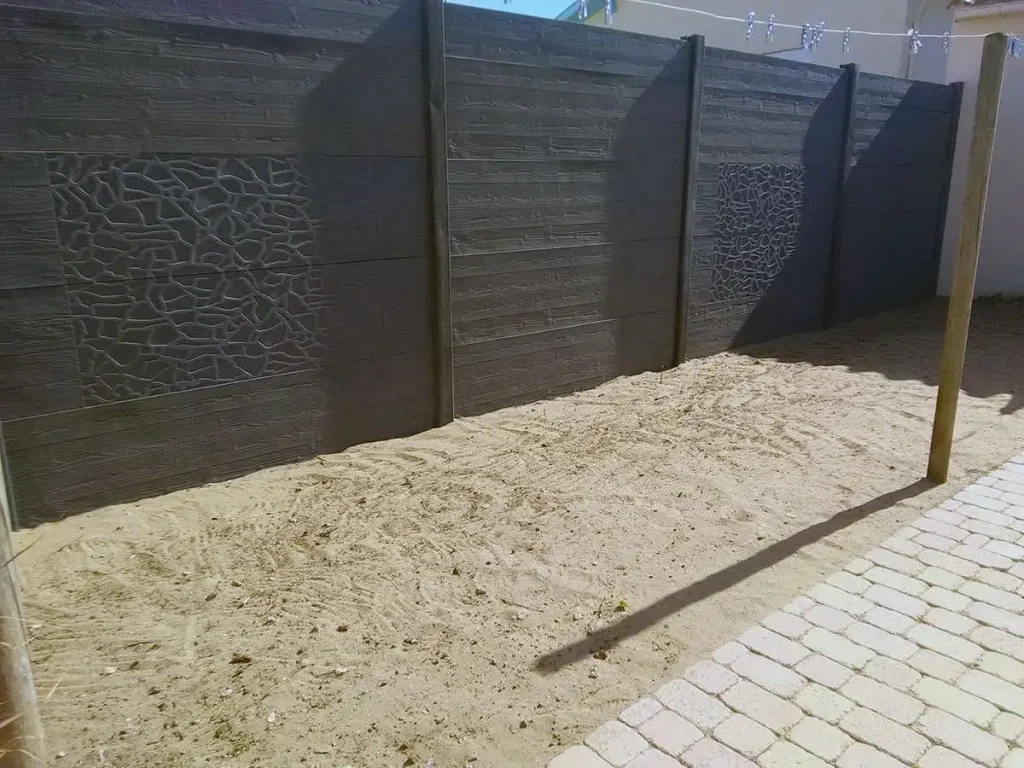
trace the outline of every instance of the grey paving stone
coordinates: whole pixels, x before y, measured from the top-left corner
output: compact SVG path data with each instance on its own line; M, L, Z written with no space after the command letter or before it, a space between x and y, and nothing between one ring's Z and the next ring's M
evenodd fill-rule
M1014 593L972 580L968 581L959 588L958 592L979 601L993 605L1008 611L1012 611L1019 614L1024 611L1024 598Z
M923 624L918 624L907 632L907 638L922 646L966 664L972 664L980 658L982 649L974 643L934 627Z
M548 763L548 768L610 768L611 764L599 757L594 751L583 745L576 745L563 752Z
M891 633L898 635L903 635L915 624L915 620L905 615L881 606L877 606L863 616L863 621Z
M736 674L724 666L713 661L702 661L688 668L684 674L684 678L708 694L717 695L725 691L740 679ZM744 655L748 655L744 648Z
M710 738L703 738L683 754L682 759L683 764L692 768L755 768L755 764L727 747Z
M816 605L805 613L803 618L812 624L834 632L841 632L857 619L847 613L825 605Z
M876 656L863 669L864 675L895 689L904 692L910 690L922 677L921 673L906 664L884 656Z
M906 764L895 759L866 744L860 743L855 743L843 754L836 765L840 768L906 768Z
M802 720L790 730L788 738L802 748L828 761L835 761L854 742L851 738L833 725L813 717L807 717Z
M959 754L941 746L936 746L928 751L918 764L918 768L985 768L979 764L966 758Z
M798 664L795 668L797 672L814 681L828 688L836 689L840 687L854 674L851 669L819 654L814 654Z
M858 622L845 629L845 636L859 645L898 660L905 660L919 650L918 646L906 639L864 622Z
M995 719L990 727L992 733L1008 742L1019 741L1022 734L1024 734L1024 718L1007 712L1000 712Z
M875 652L854 643L845 637L821 628L816 627L806 634L802 641L808 648L839 663L859 670L874 656Z
M877 604L917 619L924 615L928 608L927 604L918 598L880 584L875 584L864 593L864 598Z
M919 672L949 682L954 682L967 671L967 667L962 663L929 649L923 649L907 660L907 664Z
M809 651L800 644L783 636L762 627L753 627L745 632L738 638L738 642L766 657L790 667L809 655Z
M838 693L816 683L811 683L797 694L793 702L808 714L831 724L836 724L850 711L855 707L854 703Z
M1019 686L980 670L970 670L958 680L957 685L963 690L992 703L1005 710L1024 717L1024 690Z
M674 757L679 756L684 750L704 736L699 729L676 713L668 710L662 710L637 728L639 733L657 748Z
M787 741L778 741L758 759L758 765L762 768L828 768L828 764L797 746Z
M950 714L937 709L929 709L922 717L915 727L931 740L960 754L987 765L993 764L1004 756L1009 751L1005 741Z
M977 665L978 669L1013 684L1018 685L1024 681L1024 663L1005 655L991 651L985 651Z
M1020 661L1024 661L1024 640L1000 629L988 626L980 626L971 632L970 639L984 648L1004 654Z
M772 731L746 716L741 714L735 714L716 727L712 735L716 740L749 759L755 759L775 742L776 736Z
M722 699L730 708L745 715L778 733L783 732L800 720L803 714L798 707L751 683L742 680L722 695Z
M655 699L650 697L646 697L636 702L626 709L619 715L619 719L627 725L631 727L635 728L664 709L663 705Z
M913 763L922 757L931 745L927 738L870 710L858 707L840 721L840 728L855 738L903 761Z
M899 724L910 725L919 718L926 708L918 699L864 676L856 675L839 690L840 694L866 708L870 709Z
M914 687L912 692L921 702L954 715L981 728L986 728L993 722L999 711L994 705L960 689L954 685L926 676Z
M766 617L761 623L766 628L790 639L797 639L810 629L811 625L804 619L784 611L780 611Z
M648 749L648 743L641 735L621 722L611 721L605 723L586 737L585 744L611 765L617 767L622 766Z
M717 699L703 692L691 683L681 680L674 680L658 689L654 696L664 705L682 716L705 732L722 722L729 714L728 708Z
M653 748L643 753L628 763L624 768L680 768L680 762L657 749Z
M807 684L807 679L790 669L772 660L754 653L748 653L734 661L730 667L732 671L771 692L784 698L788 698L794 695Z

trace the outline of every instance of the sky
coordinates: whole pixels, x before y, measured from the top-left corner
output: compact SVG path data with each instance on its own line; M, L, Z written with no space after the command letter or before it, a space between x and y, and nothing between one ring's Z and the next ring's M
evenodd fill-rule
M477 7L508 12L549 18L553 18L563 11L569 4L570 0L512 0L506 4L503 0L448 0L458 4L469 5Z

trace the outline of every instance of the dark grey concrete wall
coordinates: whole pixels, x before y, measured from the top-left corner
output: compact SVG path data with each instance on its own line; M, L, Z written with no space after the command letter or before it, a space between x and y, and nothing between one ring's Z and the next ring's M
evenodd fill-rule
M669 367L683 345L689 357L820 327L830 306L843 318L904 304L933 292L957 103L955 88L864 76L848 121L849 77L838 70L710 49L703 70L693 71L696 44L448 5L443 58L422 0L314 3L283 0L22 0L0 7L0 414L17 523L24 525L426 428L445 418L446 404L463 416L592 386L615 376ZM693 83L703 73L699 142L688 147ZM848 134L852 151L845 178L840 157ZM695 205L693 230L684 232L683 210Z

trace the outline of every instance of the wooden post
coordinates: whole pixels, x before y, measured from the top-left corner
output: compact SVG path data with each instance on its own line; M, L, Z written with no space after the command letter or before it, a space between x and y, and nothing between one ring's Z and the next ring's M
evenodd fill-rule
M959 392L963 370L990 172L1008 42L1006 33L995 33L985 37L980 68L972 136L966 174L965 197L950 296L927 475L930 480L941 483L947 481Z
M855 113L859 70L857 63L843 64L847 86L839 158L839 166L834 205L833 222L826 285L823 319L823 326L828 329L836 323L840 285L839 281L842 252L846 189L852 150L852 131Z
M705 53L705 38L699 34L688 37L691 48L691 65L689 119L687 129L684 174L683 205L679 254L679 268L677 288L674 365L679 365L687 359L685 351L688 330L689 276L692 258L700 126L701 119Z
M38 710L24 621L21 613L20 584L14 559L15 553L11 537L11 510L5 466L7 457L2 452L3 438L0 431L0 509L3 519L0 523L0 565L6 564L0 572L0 768L39 768L46 765L42 726Z
M453 341L451 303L448 180L445 74L444 13L444 0L421 0L424 4L424 47L429 151L428 160L431 183L433 248L433 281L434 343L437 425L445 425L454 419Z

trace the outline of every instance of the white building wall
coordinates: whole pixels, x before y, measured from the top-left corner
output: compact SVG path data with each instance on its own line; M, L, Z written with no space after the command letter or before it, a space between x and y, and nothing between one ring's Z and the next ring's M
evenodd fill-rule
M675 38L695 34L702 34L710 46L810 61L829 66L855 62L866 72L906 77L910 59L908 38L853 36L849 55L842 53L842 34L828 34L821 47L808 55L800 51L800 30L777 28L773 42L765 42L765 28L757 25L752 41L746 41L746 24L721 21L675 9L648 5L632 0L616 0L615 29ZM922 30L935 28L939 34L948 29L953 13L947 8L948 0L858 0L854 2L822 2L818 0L657 0L660 4L686 7L745 19L749 11L754 11L760 21L774 13L777 21L795 24L824 22L827 28L903 33L916 22ZM945 74L945 57L941 55L941 41L929 41L913 64L914 78L943 82ZM603 13L596 13L588 23L603 24Z
M1006 68L977 274L976 295L1003 295L1024 296L1024 153L1024 59L1008 59ZM964 181L974 113L982 43L980 39L954 39L951 48L948 76L950 82L963 81L965 85L951 187L939 281L939 294L949 295L954 257L958 240L965 192ZM966 19L957 22L953 34L984 34L999 31L1024 35L1024 2L1013 4L1019 10L1015 15Z
M954 11L948 0L910 0L907 28L915 27L923 34L933 34L940 35L951 30L954 18ZM918 54L907 57L906 78L946 83L947 59L941 40L930 38L924 40L924 44Z

